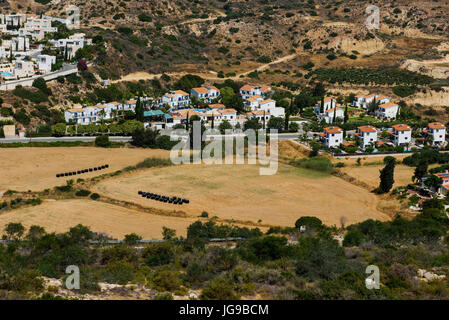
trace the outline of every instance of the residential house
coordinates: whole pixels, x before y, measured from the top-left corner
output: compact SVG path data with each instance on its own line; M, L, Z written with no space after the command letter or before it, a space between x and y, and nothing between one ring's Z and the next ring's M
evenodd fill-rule
M376 94L371 94L366 96L364 95L358 95L354 98L353 105L354 107L367 109L372 102L375 101L378 103L383 104L390 102L390 98L385 96L381 96Z
M361 148L364 149L367 147L376 145L378 139L377 134L377 130L374 126L368 125L364 125L366 126L361 126L357 128L355 135L358 140L359 138Z
M321 105L322 101L317 102L314 109L315 113L318 114L325 113L327 110L332 109L336 107L336 100L332 98L328 97L325 97L324 100L324 106L322 109Z
M37 63L39 71L43 73L47 73L51 72L52 68L52 65L56 63L56 56L46 55L38 55L36 61L37 59Z
M159 105L161 106L166 104L170 106L172 109L182 107L186 107L190 105L190 95L185 92L181 90L174 90L176 91L171 91L165 94L159 101Z
M335 120L340 119L344 119L344 111L342 108L338 107L335 107L331 109L327 109L324 113L319 115L320 121L325 120L326 123L331 124L334 122L334 117L335 119Z
M445 173L437 173L434 175L442 179L443 182L441 186L438 190L435 190L435 188L430 188L432 191L433 192L441 194L445 196L447 196L449 192L449 172L447 171L443 172ZM429 177L424 177L422 183L423 181L422 186L425 187L426 187L424 181Z
M432 145L437 146L444 146L446 143L446 128L442 123L438 122L433 122L428 124L427 129L426 127L423 131L426 136L430 137Z
M77 51L87 45L91 44L92 40L91 39L87 39L83 33L79 33L71 36L69 38L56 40L50 40L50 42L54 48L59 49L66 55L68 59L70 59L74 58Z
M411 127L405 124L396 124L398 125L393 125L392 128L393 130L391 134L393 143L397 146L407 146L411 144L412 140L412 139L411 135L412 131Z
M258 110L264 111L270 114L271 116L276 117L284 117L285 115L285 109L281 107L276 107L276 101L272 99L264 99L263 97L259 95L260 96L255 96L250 98L246 100L245 105L246 110L249 111L260 111Z
M240 96L245 100L255 96L266 96L272 92L272 91L271 87L267 86L262 86L244 85L244 86L240 88Z
M376 111L375 112L376 116L383 120L384 119L396 119L397 115L398 115L399 107L397 104L391 102L387 102L387 103L379 105Z
M230 109L219 110L218 112L222 115L221 116L219 119L220 122L225 120L229 122L233 125L236 123L237 117L237 111L234 109L230 108Z
M209 86L211 87L206 87L192 88L191 91L191 95L192 97L196 97L199 101L203 101L209 103L213 101L215 99L219 98L220 94L220 91L214 86Z
M255 111L251 111L247 113L246 114L246 119L251 119L255 118L256 119L260 122L263 122L265 118L265 122L268 123L269 120L272 116L269 111L261 110L257 110Z
M339 147L342 142L343 144L343 130L340 128L336 126L330 126L332 127L328 127L324 128L324 133L320 135L325 145L330 148L335 148Z

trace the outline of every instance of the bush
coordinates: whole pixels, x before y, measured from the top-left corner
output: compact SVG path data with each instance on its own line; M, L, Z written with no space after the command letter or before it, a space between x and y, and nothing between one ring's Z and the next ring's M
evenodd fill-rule
M321 229L323 226L323 225L322 221L318 218L305 216L298 219L295 223L295 227L299 230L301 226L306 226L306 228L317 230Z
M206 287L203 290L200 296L200 299L205 300L239 300L240 296L234 289L231 283L222 278L217 278L207 283Z
M91 194L90 198L93 200L98 200L100 197L100 195L96 193L92 193L94 194Z
M111 144L109 140L109 136L107 135L103 135L96 137L95 142L95 146L97 147L101 147L106 148L110 146Z
M85 189L81 190L80 190L75 193L76 196L82 197L86 197L90 195L92 193L88 190L83 190Z

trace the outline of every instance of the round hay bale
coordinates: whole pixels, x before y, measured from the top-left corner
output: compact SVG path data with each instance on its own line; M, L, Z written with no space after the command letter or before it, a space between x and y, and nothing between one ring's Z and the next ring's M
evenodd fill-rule
M138 194L141 195L144 193L142 191L138 191Z
M93 171L93 168L90 168L88 169L90 173L91 172Z
M94 167L93 170L96 171L97 171L97 167Z

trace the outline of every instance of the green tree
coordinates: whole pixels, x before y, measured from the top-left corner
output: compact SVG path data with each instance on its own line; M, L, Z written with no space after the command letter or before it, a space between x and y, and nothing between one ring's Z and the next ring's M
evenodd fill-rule
M414 175L412 179L415 181L422 182L422 178L426 176L428 171L428 164L427 160L423 159L422 158L419 162L418 166L415 168Z
M282 131L284 128L285 123L283 118L279 117L271 117L268 122L268 128L271 129L276 129L280 131Z
M136 120L142 122L144 121L144 108L142 103L141 100L140 95L137 100L135 110L136 116Z
M109 136L107 135L103 135L96 137L95 142L95 146L97 147L101 147L106 148L110 146L111 144L109 140Z
M219 129L221 133L221 134L225 134L225 130L229 130L232 129L232 126L229 121L225 120L223 121L219 124Z
M65 135L66 133L66 124L64 123L59 123L52 126L52 134L57 137L60 137Z
M394 184L394 172L396 164L396 159L390 156L388 156L384 158L385 167L381 170L380 171L380 184L378 190L379 193L388 193L392 188Z

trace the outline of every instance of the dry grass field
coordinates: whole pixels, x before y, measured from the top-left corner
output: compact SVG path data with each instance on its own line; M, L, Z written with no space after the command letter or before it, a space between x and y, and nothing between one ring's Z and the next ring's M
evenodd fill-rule
M66 178L56 178L56 174L71 171L75 171L105 164L109 164L109 169L73 177L76 178L89 178L98 175L122 169L127 166L134 165L143 160L149 157L169 157L169 152L162 150L122 148L113 148L109 149L88 147L57 147L55 148L5 148L0 149L0 192L8 190L26 191L30 190L35 191L39 191L59 185L64 185Z
M38 225L44 227L47 232L65 232L75 225L80 224L87 226L93 231L101 233L105 233L117 239L123 239L126 234L135 233L141 236L145 239L161 239L162 227L165 226L176 230L178 236L185 236L187 227L198 219L190 218L179 218L154 215L136 211L105 203L86 199L87 200L77 200L47 201L38 206L19 209L0 214L0 230L3 230L6 225L11 222L15 223L20 222L27 228L33 225Z
M366 166L352 166L343 168L341 171L356 179L357 180L367 184L373 188L373 189L379 186L380 178L380 170L384 168L384 165L370 165ZM395 183L394 187L400 186L404 186L412 182L412 178L414 174L414 167L410 167L403 165L397 165L395 169L394 176Z
M123 175L102 181L94 187L94 191L113 198L132 202L145 206L168 210L175 207L193 217L199 216L202 211L208 211L209 217L216 216L222 219L233 219L240 221L262 222L269 225L292 226L300 216L316 216L326 224L339 226L341 217L345 217L348 223L356 223L370 218L384 220L389 218L380 208L394 208L396 203L383 200L363 189L336 177L308 170L295 168L281 164L278 173L273 176L259 176L259 167L250 165L222 166L198 166L194 165L153 169ZM137 195L138 190L157 193L170 196L174 195L190 199L190 204L181 207L143 198Z

